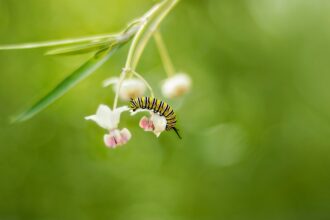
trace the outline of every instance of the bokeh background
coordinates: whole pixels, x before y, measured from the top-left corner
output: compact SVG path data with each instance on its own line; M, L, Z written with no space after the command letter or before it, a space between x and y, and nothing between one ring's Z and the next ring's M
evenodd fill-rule
M316 0L182 0L164 22L161 29L177 69L189 73L195 82L191 93L183 98L168 101L177 107L183 139L179 140L174 133L163 133L158 140L152 133L144 133L138 126L139 117L132 118L127 113L122 115L122 127L127 126L133 134L133 139L124 147L114 150L105 149L102 138L104 131L91 122L84 121L84 116L94 113L100 103L111 104L114 97L113 90L101 88L102 79L119 74L125 62L128 45L121 49L110 61L46 110L31 120L20 124L9 124L9 118L33 103L90 56L52 57L43 56L45 49L0 52L0 219L69 220L109 219L114 220L204 220L225 219L229 220L254 219L330 219L330 1ZM5 44L68 38L119 31L131 20L141 15L154 4L154 0L25 0L0 0L0 43ZM139 65L139 70L157 89L165 76L155 45L151 40Z

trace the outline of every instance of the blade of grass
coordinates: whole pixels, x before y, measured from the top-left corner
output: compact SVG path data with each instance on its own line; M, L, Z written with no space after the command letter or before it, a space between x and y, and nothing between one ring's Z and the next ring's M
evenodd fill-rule
M80 43L89 42L97 40L107 40L116 39L118 36L118 34L105 34L103 35L91 36L72 39L57 40L51 41L40 42L26 43L20 44L4 45L0 45L0 50L8 50L25 49L29 49L47 47L76 44Z
M71 45L72 45L84 43L91 43L97 41L110 41L114 40L121 41L126 41L127 38L129 38L136 33L139 28L140 24L139 20L133 22L126 27L124 31L118 33L112 34L106 34L91 36L77 38L51 41L39 42L26 43L18 44L0 45L0 50L8 50L29 49L60 46Z
M14 117L12 121L13 123L18 122L22 122L27 120L31 118L43 110L63 95L76 85L78 83L90 75L105 62L112 56L119 47L118 45L112 48L110 52L109 52L103 56L94 56L86 62L61 82L51 91L46 95L38 101L31 107L26 110L16 117Z
M82 44L71 46L67 46L53 49L46 52L45 55L75 55L87 53L95 51L105 50L104 49L110 48L110 45L114 42L107 40L106 41L96 42L84 44L80 45Z

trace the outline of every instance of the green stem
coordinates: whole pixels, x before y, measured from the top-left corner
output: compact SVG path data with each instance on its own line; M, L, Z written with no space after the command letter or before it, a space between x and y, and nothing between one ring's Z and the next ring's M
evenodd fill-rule
M154 96L153 90L149 83L145 80L143 76L142 76L138 73L134 71L130 72L137 77L141 80L142 80L149 90L151 97L155 97Z
M127 59L126 63L125 68L130 69L134 71L146 46L147 42L149 41L151 37L157 29L159 25L166 16L176 4L177 4L178 0L165 0L155 6L145 17L144 15L145 22L140 29L136 34L131 45Z
M170 57L167 49L163 39L159 31L156 31L154 34L154 38L156 42L156 44L158 48L161 59L163 63L164 68L168 76L169 77L174 75L175 73L174 65L173 64Z
M124 69L123 70L120 77L118 84L117 90L116 90L114 102L113 106L113 110L115 110L117 106L119 94L120 90L121 90L122 84L126 76L127 71L128 70Z
M135 35L129 50L124 70L122 71L115 97L113 108L114 109L117 107L118 99L122 84L126 76L126 73L131 72L135 72L136 67L145 48L147 43L151 37L157 29L159 25L166 16L171 10L178 2L180 0L164 0L156 5L150 10L140 19L142 23L139 29Z

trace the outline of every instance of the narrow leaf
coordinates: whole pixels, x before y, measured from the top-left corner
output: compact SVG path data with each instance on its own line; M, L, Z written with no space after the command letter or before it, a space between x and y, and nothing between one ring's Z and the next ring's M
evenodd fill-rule
M118 35L106 34L105 35L101 35L85 37L70 39L58 40L41 42L25 43L21 44L1 45L0 46L0 50L8 50L25 49L40 48L45 47L49 47L65 45L69 45L81 43L94 41L97 40L109 40L114 39L118 37Z
M102 56L94 56L75 71L61 82L51 91L45 96L37 102L32 106L15 118L14 117L13 122L20 122L25 121L31 118L43 110L63 95L76 85L82 80L90 75L99 67L111 57L118 48L118 46L114 46L106 55Z
M110 47L113 42L108 40L105 41L88 43L86 44L82 44L71 46L69 46L57 48L47 51L45 55L74 55L92 52L94 51L98 51L110 48Z

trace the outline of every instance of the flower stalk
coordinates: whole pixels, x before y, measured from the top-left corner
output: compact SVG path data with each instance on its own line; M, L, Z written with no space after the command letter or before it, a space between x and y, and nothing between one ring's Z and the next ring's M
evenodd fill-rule
M132 71L133 75L135 75L135 76L143 81L149 90L151 97L154 97L153 89L152 88L148 82L143 78L145 77L143 77L138 73L134 71Z
M133 39L129 52L125 68L135 70L136 67L145 48L148 42L160 24L166 16L173 8L178 2L178 0L165 0L155 6L144 16L142 18L143 23Z
M151 87L147 82L141 75L136 73L135 70L142 54L148 42L157 29L159 25L171 10L178 2L178 0L164 0L164 1L156 5L150 10L140 19L141 25L134 37L128 53L128 57L127 57L125 66L121 74L116 93L113 106L114 110L117 106L119 94L122 84L126 77L128 72L135 75L144 81L149 89L151 94L153 95L153 91Z
M163 64L165 71L168 76L169 77L173 76L175 73L176 72L172 61L170 57L164 41L159 31L156 31L154 34L154 38Z

